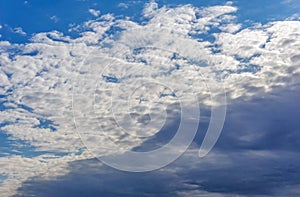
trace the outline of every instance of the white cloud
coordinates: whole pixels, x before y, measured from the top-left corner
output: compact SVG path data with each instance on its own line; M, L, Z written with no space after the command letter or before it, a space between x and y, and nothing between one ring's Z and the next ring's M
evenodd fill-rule
M128 9L129 5L125 3L120 3L119 2L118 7L126 9Z
M297 14L294 14L286 19L289 20L293 20L291 21L296 20L300 21L300 14L299 13L295 13Z
M98 17L100 15L100 11L98 10L93 9L89 9L89 13L96 17Z
M241 29L242 25L240 24L229 24L225 25L220 27L220 28L223 32L234 33Z
M151 17L155 15L155 13L158 9L158 4L153 0L151 0L148 4L147 2L144 8L143 13L143 15L146 17Z
M25 33L21 27L17 27L13 29L13 32L17 34L19 34L23 36L26 36L26 31Z
M226 33L221 33L217 35L217 39L216 43L222 45L221 47L222 53L227 55L232 56L236 55L242 58L249 58L255 54L256 53L260 53L264 50L260 47L265 43L267 42L268 36L267 32L260 30L243 29L243 30L237 33L238 34Z
M58 32L38 33L32 39L32 43L21 45L13 45L8 42L0 42L1 54L0 58L1 94L12 88L14 92L8 95L7 100L12 109L1 111L1 122L9 122L13 124L1 128L15 140L23 140L38 150L75 154L82 146L77 135L73 134L74 130L72 108L72 87L74 83L78 96L75 105L76 122L80 127L80 132L85 133L83 140L92 146L88 147L99 154L110 154L115 151L110 150L113 143L97 133L99 128L108 133L112 140L121 144L121 150L130 149L142 143L143 139L130 136L118 127L111 110L110 102L113 88L116 101L126 97L126 93L134 90L141 79L159 82L170 86L178 96L197 94L203 100L204 104L211 105L208 98L209 92L205 85L204 80L210 81L217 89L222 84L220 79L224 80L229 98L260 96L279 86L289 85L289 79L300 72L299 63L299 21L289 21L273 22L261 27L241 29L241 25L233 22L237 8L230 5L209 7L202 9L187 5L174 8L159 7L153 0L145 6L144 16L150 18L149 22L142 25L129 20L116 19L110 14L102 16L98 21L91 20L85 23L81 37L72 39ZM3 184L12 191L29 177L46 173L48 169L42 168L36 175L33 170L24 175L23 168L29 169L33 166L44 166L41 156L33 158L10 157L1 159L3 167L1 172L8 175L8 181ZM163 104L175 104L172 96L153 99L157 105L153 107L150 102L144 102L141 108L134 108L138 119L147 118L145 114L152 113L158 124L163 117ZM202 41L192 36L204 34L213 27L226 31L214 34L216 41ZM35 127L39 122L39 118L51 119L57 127L57 131ZM118 102L115 106L121 121L126 120L127 102ZM74 161L84 156L73 156L54 159L57 164L66 165L65 160ZM105 34L113 25L124 28L116 37ZM123 83L106 83L103 76L123 80ZM8 49L14 47L23 51L11 58ZM143 124L129 125L133 131L137 133ZM147 133L152 135L158 129L155 123ZM18 107L18 103L34 109L30 111ZM152 87L153 93L162 93L160 87ZM90 13L97 17L101 12L91 9ZM8 170L10 164L21 161L21 166L11 165L13 169ZM22 28L15 30L22 34ZM95 93L96 84L100 87ZM57 21L57 17L53 16L52 20ZM211 52L218 48L218 53ZM124 82L132 84L125 86ZM218 91L210 93L217 95ZM151 96L145 94L146 99ZM60 170L53 166L53 170Z
M56 24L59 20L59 18L55 15L54 15L50 17L50 20L54 21Z

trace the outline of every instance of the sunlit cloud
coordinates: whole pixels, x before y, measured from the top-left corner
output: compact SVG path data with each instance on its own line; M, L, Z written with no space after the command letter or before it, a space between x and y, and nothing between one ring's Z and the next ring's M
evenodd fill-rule
M242 99L249 100L270 94L278 88L295 85L295 78L299 77L300 22L296 20L275 21L264 24L244 27L235 20L238 8L231 3L223 5L199 8L191 5L183 5L172 8L165 6L159 7L155 1L149 1L143 9L142 16L148 20L142 24L129 19L119 18L111 14L100 15L100 11L93 9L87 10L94 16L99 18L95 20L90 20L80 25L81 35L75 39L56 31L37 33L31 38L31 42L23 44L16 44L5 41L0 41L0 84L1 101L4 109L0 111L1 132L5 133L12 142L22 141L32 148L37 155L30 157L11 154L0 158L0 175L6 176L0 182L0 193L7 196L15 194L22 183L32 177L49 178L66 175L69 171L68 163L91 158L95 155L88 154L81 141L90 142L90 149L100 155L108 155L141 146L147 140L126 134L115 120L112 113L111 98L122 100L124 94L136 90L134 86L125 86L124 82L135 82L141 79L149 79L170 86L173 90L155 86L148 87L161 96L156 100L157 106L150 106L149 95L137 96L133 102L142 102L143 107L133 109L139 124L126 126L136 135L148 118L147 114L152 114L155 122L144 135L154 135L159 129L160 121L164 118L165 106L175 106L176 102L173 95L196 95L205 107L216 106L220 103L211 102L210 96L219 94L220 87L224 84L230 104L236 100ZM116 102L114 106L121 121L126 122L127 102ZM207 191L183 191L179 195L208 195ZM97 133L100 120L103 131L108 134L112 142ZM74 113L77 118L76 123L86 135L80 138L74 124ZM74 88L84 96L72 103ZM248 133L241 139L246 141L255 138ZM15 28L14 32L23 35L27 35L21 28ZM112 141L120 144L120 149L113 149ZM57 23L59 19L54 15L50 19ZM212 86L210 90L205 86L206 80ZM208 34L212 35L211 39L205 38ZM124 3L119 7L128 8ZM49 123L44 127L40 122ZM269 151L262 156L270 156ZM96 82L99 88L94 90ZM110 29L117 29L113 34ZM91 99L96 95L96 100ZM113 94L109 91L113 89ZM92 118L87 120L87 116ZM93 146L97 142L98 146Z

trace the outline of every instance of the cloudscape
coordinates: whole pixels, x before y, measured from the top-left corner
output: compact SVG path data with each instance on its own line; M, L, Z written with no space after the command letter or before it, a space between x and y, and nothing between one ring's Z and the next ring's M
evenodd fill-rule
M0 196L48 196L210 196L214 197L245 196L283 196L292 197L300 195L300 121L300 2L296 0L251 1L191 0L176 1L162 0L138 1L117 1L77 0L49 1L0 1Z

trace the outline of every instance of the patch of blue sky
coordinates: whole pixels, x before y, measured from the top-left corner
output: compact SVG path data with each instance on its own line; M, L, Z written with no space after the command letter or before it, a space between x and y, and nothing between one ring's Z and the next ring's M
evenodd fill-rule
M0 95L0 111L4 111L8 109L11 109L13 107L9 107L5 106L5 103L8 102L4 99L6 98L5 95ZM1 122L0 124L1 126Z
M196 7L202 7L218 5L224 5L228 2L232 2L233 6L238 7L237 16L237 22L241 24L246 27L248 26L252 26L253 24L258 22L264 24L270 21L277 20L283 20L299 12L300 4L299 0L270 0L260 1L262 0L243 1L231 0L233 1L219 0L202 1L186 0L161 0L156 2L160 4L166 4L170 5L174 7L181 5L190 4Z
M0 122L0 157L11 155L21 155L25 157L32 157L40 155L49 153L53 154L57 156L62 156L68 154L66 153L53 152L45 151L37 151L35 147L31 146L30 144L25 141L16 139L12 139L12 136L6 133L2 128L8 125L14 123L8 122ZM53 121L42 118L39 118L39 124L35 125L35 128L47 128L54 132L57 130L57 125L54 124ZM0 102L0 111L8 110L12 107L9 107L5 106L5 100ZM19 104L18 107L33 113L33 109L25 105ZM5 96L0 94L0 98L5 98Z
M4 157L12 155L19 155L23 157L30 158L38 156L47 154L51 154L57 156L63 156L68 155L68 153L48 151L40 151L35 148L37 147L32 146L27 142L22 140L10 139L11 135L6 134L5 132L0 129L0 157Z
M53 121L42 118L37 119L39 120L39 124L34 126L34 128L47 128L51 130L52 132L57 131L57 128L55 128L59 125L56 125Z
M5 175L0 174L0 186L1 186L3 182L7 179L7 176Z
M0 157L3 157L13 155L33 156L36 154L33 154L33 147L28 146L24 141L18 140L14 140L10 139L10 135L6 133L0 128Z
M261 67L257 65L253 64L249 64L247 65L243 67L245 68L239 69L237 71L238 74L246 72L255 73L261 70Z
M21 55L28 56L34 56L38 55L39 52L36 50L34 51L32 51L24 53Z
M26 42L30 35L35 33L52 31L56 29L63 32L67 32L69 28L69 23L80 22L89 18L92 18L88 12L89 7L87 3L79 1L64 0L60 1L53 1L49 0L41 1L27 1L27 3L22 0L18 0L16 1L0 1L0 24L3 26L1 34L2 34L2 39L15 42L22 43ZM23 31L27 33L27 36L24 36L12 33L12 29L17 27L21 27Z
M108 76L104 75L102 76L104 81L106 82L113 83L120 83L120 79L119 79L116 77L112 75L113 76Z
M2 100L1 97L2 95L0 95L0 111L6 111L4 110L14 109L13 107L9 106L4 105L9 101L7 101L5 99L5 97L2 97ZM33 112L34 109L23 104L17 104L17 107L20 108L21 108L29 112Z
M0 32L2 36L0 40L6 40L15 43L24 43L28 42L32 35L41 32L47 32L55 30L59 31L71 37L78 37L80 32L69 31L71 25L78 25L88 20L95 19L93 15L89 13L89 9L101 10L101 15L111 13L117 16L132 16L132 18L138 18L138 13L140 14L144 5L143 1L139 3L125 2L125 4L130 4L130 9L123 8L118 5L123 1L113 1L104 0L100 2L95 0L85 1L76 1L70 0L54 1L50 0L38 1L28 1L18 0L16 1L0 1L0 25L2 25ZM25 33L26 31L26 35L22 34L14 33L14 28L18 28L20 26Z
M200 31L192 34L189 34L189 36L193 37L191 38L197 39L199 41L207 41L211 43L213 43L216 39L214 35L212 34L216 33L220 33L221 32L217 27L209 26L207 27L211 28L206 32L201 33Z
M252 1L237 1L237 2L233 4L235 5L239 8L237 12L237 19L244 27L248 27L253 25L253 23L258 23L265 24L271 21L282 20L286 20L284 19L288 18L294 14L298 13L300 8L300 4L298 0L294 0L289 1L285 0L267 0L263 1L259 0L254 0ZM292 2L296 2L298 1L298 4L293 5L294 3Z

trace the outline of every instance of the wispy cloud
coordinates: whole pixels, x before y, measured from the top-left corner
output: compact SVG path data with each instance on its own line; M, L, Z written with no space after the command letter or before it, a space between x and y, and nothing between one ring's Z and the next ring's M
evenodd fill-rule
M98 10L93 9L89 9L89 13L96 17L98 17L100 15L100 11Z
M54 21L56 24L59 20L59 18L55 15L54 15L50 17L50 20Z
M21 27L15 27L17 28L13 28L13 32L17 34L19 34L23 36L26 36L26 31L25 33Z

